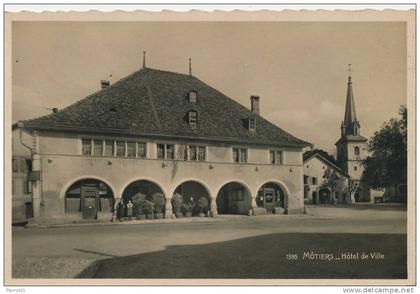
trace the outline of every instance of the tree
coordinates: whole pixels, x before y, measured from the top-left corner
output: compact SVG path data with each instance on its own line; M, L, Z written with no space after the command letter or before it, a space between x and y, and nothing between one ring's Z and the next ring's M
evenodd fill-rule
M327 152L321 149L315 149L307 151L303 154L304 158L308 158L312 156L314 154L319 154L329 161L335 165L337 165L336 159L335 159L333 155L331 155Z
M340 175L333 169L332 169L328 167L323 175L324 181L321 186L329 188L330 192L331 192L330 195L329 202L335 204L336 200L335 199L335 193L337 189L338 185L338 183L341 179Z
M406 106L401 106L399 112L401 119L393 118L384 124L380 130L375 133L368 143L368 148L369 154L363 162L365 169L365 179L372 188L377 189L385 188L393 186L397 191L398 185L407 185L407 110Z

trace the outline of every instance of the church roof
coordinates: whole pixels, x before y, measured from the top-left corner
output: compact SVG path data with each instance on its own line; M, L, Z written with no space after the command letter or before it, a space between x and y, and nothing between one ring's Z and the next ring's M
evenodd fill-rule
M349 128L353 125L353 122L357 121L355 104L353 94L351 77L349 75L348 81L347 92L346 103L344 120L344 124Z
M255 113L193 76L172 72L148 68L142 68L108 87L92 94L65 108L55 113L22 122L26 128L99 133L111 133L123 135L162 136L170 138L192 138L210 140L232 141L246 143L300 147L310 146L310 143L297 138L258 115L256 131L248 130L247 119ZM192 128L186 119L186 114L192 110L197 111L198 123L197 128ZM188 95L189 91L197 91L197 103L189 102Z
M364 142L368 141L368 139L360 135L354 135L348 134L343 136L334 144L336 145L340 143L351 142Z

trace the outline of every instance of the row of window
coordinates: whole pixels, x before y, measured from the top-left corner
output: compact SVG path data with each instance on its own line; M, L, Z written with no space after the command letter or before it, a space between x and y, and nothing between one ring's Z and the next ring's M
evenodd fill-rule
M128 157L139 158L147 158L147 153L146 144L145 142L99 139L82 139L82 154L86 156ZM179 151L179 153L184 161L206 161L207 159L205 146L190 145L181 145ZM175 160L175 148L174 144L157 144L157 159L168 160ZM248 163L248 149L244 148L232 148L233 162L238 163ZM284 161L284 152L277 150L269 150L270 163L274 165L281 165Z

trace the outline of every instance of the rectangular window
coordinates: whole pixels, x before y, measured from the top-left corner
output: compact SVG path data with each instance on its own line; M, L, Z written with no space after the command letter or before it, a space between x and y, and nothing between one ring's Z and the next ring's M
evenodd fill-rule
M198 160L200 161L204 161L206 160L206 156L205 147L198 147Z
M238 190L233 191L233 195L232 200L235 201L243 201L244 199L244 191L242 189L238 189Z
M124 157L125 155L125 142L123 141L117 141L116 144L116 156L119 157Z
M105 140L105 150L104 155L110 157L114 156L114 141L112 140Z
M317 185L317 178L316 177L312 177L311 180L311 184L313 185Z
M197 160L197 150L196 146L189 146L189 160L193 160L193 161Z
M136 155L140 158L146 158L146 143L140 142L137 143L138 149L138 155Z
M94 150L93 155L96 156L102 156L103 152L102 153L103 149L103 140L94 140L94 147L93 152Z
M167 144L166 147L166 159L174 159L174 145L171 145Z
M188 154L189 154L188 150L188 146L183 146L185 145L181 146L183 155L183 160L187 161L189 159Z
M270 163L274 165L279 165L283 164L283 151L275 150L270 150Z
M160 159L174 159L174 145L170 144L157 144L157 158Z
M193 103L196 103L197 99L197 93L194 91L190 91L189 94L189 101Z
M165 145L163 144L157 144L157 158L160 159L165 159Z
M197 126L197 112L195 111L190 111L189 114L189 122L190 126L195 127Z
M92 140L90 139L82 139L82 155L91 155L92 147Z
M127 157L136 157L136 142L127 142Z
M249 120L249 130L256 130L256 118L252 117L250 117Z
M247 161L247 149L243 148L233 148L233 158L234 162L242 163L246 163Z

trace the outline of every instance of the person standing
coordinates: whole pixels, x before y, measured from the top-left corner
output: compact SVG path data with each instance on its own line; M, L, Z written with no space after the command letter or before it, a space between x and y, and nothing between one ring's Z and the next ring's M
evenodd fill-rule
M124 213L124 209L123 200L120 200L118 204L117 205L116 214L117 218L120 222L124 221L122 220Z
M133 204L130 199L127 204L127 215L128 221L131 221L132 220L133 208Z

